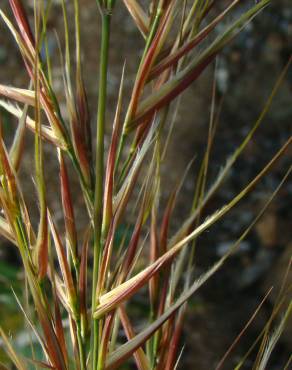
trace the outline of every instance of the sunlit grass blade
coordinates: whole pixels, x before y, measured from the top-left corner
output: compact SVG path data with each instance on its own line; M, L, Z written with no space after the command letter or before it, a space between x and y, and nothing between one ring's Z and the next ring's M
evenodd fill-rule
M12 210L17 207L18 203L18 191L19 189L15 172L11 164L10 160L3 138L1 120L0 122L0 166L1 182L3 190L7 197L13 205ZM20 211L15 209L14 209L15 212Z
M17 21L18 26L23 36L26 40L27 42L29 41L33 46L34 42L34 39L30 25L24 8L21 1L19 0L9 0L10 5L15 17Z
M68 300L66 289L62 279L52 266L49 266L48 275L53 284L55 284L56 293L58 294L58 298L61 303L61 304L63 307L67 312L71 312Z
M41 89L40 90L40 98L41 106L45 113L48 121L55 135L63 144L62 146L68 149L68 153L76 169L83 189L87 204L87 207L90 213L93 201L92 189L88 185L89 181L83 172L86 168L87 159L85 159L82 155L80 160L76 157L66 123L62 117L59 102L47 77L43 70L41 62L38 65ZM0 14L13 35L21 51L24 61L24 63L31 80L34 80L34 65L35 55L37 52L29 40L23 40L19 33L1 10L0 9ZM80 144L80 137L77 143Z
M75 267L79 266L78 265L77 235L75 218L73 205L67 170L64 158L61 150L58 150L58 155L60 166L60 173L61 193L65 224L66 232L66 238L71 255L72 260Z
M149 75L149 80L160 76L162 72L166 69L171 67L175 65L181 58L185 56L191 51L202 41L206 38L209 34L223 19L233 8L234 6L238 4L240 0L234 0L231 4L210 23L201 31L190 40L184 43L180 48L169 55L162 60L156 65L152 69Z
M136 223L131 235L131 238L129 242L127 247L126 252L121 263L120 271L117 280L118 285L125 280L129 276L131 271L134 267L136 258L139 256L139 242L141 237L142 227L147 221L152 208L153 200L157 191L155 182L156 182L154 170L155 161L152 160L152 166L149 166L149 170L142 187L146 187L143 190L143 195L141 194L142 199L138 197L140 205ZM142 249L143 242L141 247Z
M76 311L76 292L75 287L68 262L66 256L64 247L61 241L60 236L57 230L50 213L48 213L48 218L51 231L55 246L61 271L66 288L66 290L68 305L71 311L70 313L75 317Z
M280 337L283 332L285 328L285 324L289 318L291 314L292 310L292 300L291 300L279 324L278 325L271 334L261 356L257 369L259 370L263 370L267 369L268 362L272 353L272 352L280 338Z
M263 329L254 341L250 348L248 350L240 360L238 364L236 365L235 370L238 370L242 368L245 364L248 358L258 345L262 339L262 343L260 344L260 348L258 352L258 358L254 361L254 365L252 366L256 367L257 365L257 360L260 360L267 341L268 336L271 325L271 324L276 318L279 313L283 308L287 297L281 297L281 299L277 300L277 304L275 305L272 313L268 321L265 325ZM289 267L290 269L291 264L290 262Z
M56 146L61 148L66 151L67 147L67 146L64 141L59 139L48 125L43 125L42 127L41 134L44 139ZM12 104L8 102L1 100L0 101L0 106L8 112L19 119L23 116L23 111L19 107ZM36 122L32 118L27 115L26 118L26 125L34 134L36 130Z
M180 297L176 302L166 309L164 313L149 326L131 340L120 347L109 356L106 369L110 370L116 368L138 348L162 326L164 322L168 320L204 283L218 271L230 256L238 247L242 241L248 234L266 210L281 188L283 184L289 176L292 170L292 166L291 166L276 189L271 195L265 204L251 224L248 227L241 235L236 242L229 249L223 257L197 279L194 282Z
M135 227L132 233L130 242L128 244L126 253L121 264L121 269L119 273L118 280L119 283L123 282L124 280L127 276L132 265L138 248L138 244L140 239L142 226L143 226L143 220L144 206L142 206L136 222Z
M169 5L161 21L150 45L145 55L142 59L141 64L137 73L137 77L135 83L132 94L131 102L130 102L125 124L132 119L133 116L135 116L137 110L138 102L143 90L149 74L153 64L160 51L171 28L171 26L174 20L174 6Z
M38 317L38 319L43 331L46 351L50 363L61 370L66 369L58 338L56 336L53 326L52 318L50 314L50 311L45 298L42 290L39 284L35 273L32 269L31 265L22 252L23 262L26 270L26 274L30 288L31 293L33 298L35 307ZM20 239L18 242L21 243Z
M185 90L206 68L215 58L219 51L239 33L243 27L255 17L271 0L263 0L245 13L222 33L217 38L213 43L196 58L192 61L182 70L160 88L159 91L156 91L142 101L138 110L135 116L126 128L126 132L131 131L145 119L161 108L168 104Z
M55 278L55 274L54 267L52 259L52 255L49 261L50 265L50 270L52 273L52 291L54 299L54 311L55 329L57 337L59 339L60 347L67 367L68 365L68 351L66 343L64 326L63 326L60 301L57 290Z
M104 4L100 1L98 2L101 18L101 43L100 47L99 78L99 88L97 109L96 130L95 147L96 151L95 160L95 167L94 176L95 178L93 204L93 213L94 237L93 256L92 297L91 301L92 309L97 297L98 288L100 260L102 255L103 246L102 235L103 200L104 188L104 152L105 130L106 113L108 88L109 51L110 47L111 16L112 14L111 4ZM98 347L100 340L100 326L97 320L93 320L93 329L91 335L92 344L91 357L91 366L93 370L98 369Z
M149 30L149 18L140 5L137 0L124 0L124 3L135 22L135 23L140 31L144 37L145 38L147 37Z
M0 15L3 20L10 31L14 38L23 57L27 60L25 63L33 63L33 56L34 54L32 45L30 41L29 42L29 48L27 45L19 32L18 32L4 12L0 9ZM28 67L28 64L25 65Z
M56 100L52 90L46 77L42 69L41 63L38 63L37 66L40 82L41 87L40 92L40 98L41 106L45 112L48 120L52 128L56 135L59 139L67 141L68 139L65 126L60 116L60 110L58 106L56 106ZM34 75L36 55L38 52L38 50L36 51L34 43L32 43L28 37L23 38L22 36L16 29L8 18L0 8L0 15L13 35L22 54L25 66L31 80L34 81ZM22 28L22 20L18 25L21 30ZM18 21L18 15L14 12L15 17Z
M39 64L38 51L35 55L34 72L35 103L35 120L36 124L35 139L35 162L36 184L40 209L40 217L36 243L34 250L35 264L39 266L39 278L43 280L47 273L48 263L48 227L47 210L46 191L44 175L44 168L43 149L41 137L41 115L39 71L38 64ZM38 50L40 46L38 37L40 24L40 6L37 7L35 2L34 17L35 34L37 35L35 42L35 49Z
M10 227L8 222L1 216L0 217L0 234L11 242L13 243L11 244L16 244L16 240L15 239L12 231Z
M288 136L282 147L269 152L264 167L244 182L234 197L213 209L209 201L215 194L265 118L290 66L291 58L278 79L257 120L236 148L212 184L208 184L212 149L222 99L218 101L217 86L213 83L210 121L205 148L198 171L192 166L192 174L196 179L193 201L189 198L189 181L185 181L190 165L180 170L172 156L167 160L170 149L181 150L185 139L179 135L179 145L169 146L170 137L178 130L179 107L185 92L216 57L272 0L261 0L239 8L240 0L231 0L218 6L215 0L122 0L96 0L96 8L100 17L96 34L100 38L99 75L95 75L88 61L88 37L92 35L90 24L84 35L81 28L88 18L81 0L60 0L61 22L54 18L58 11L54 0L32 0L31 4L21 0L9 0L10 12L6 14L6 5L0 6L0 19L12 37L23 61L21 70L29 81L29 87L0 85L0 107L4 123L0 129L0 234L15 245L22 261L25 286L24 301L15 297L27 324L24 330L30 340L30 360L17 355L7 333L1 344L16 369L99 370L123 368L129 359L140 370L175 370L178 366L182 352L180 339L190 297L223 267L258 221L291 173L292 169L282 158L291 148L292 138ZM239 204L272 169L276 162L287 173L251 223L247 225L234 244L209 267L193 275L197 265L195 245L199 243L204 232L208 231L214 241L216 228L210 229ZM291 311L290 292L286 274L270 318L253 346L259 345L253 368L266 367ZM126 81L125 66L122 71L119 91L115 91L115 61L127 59L127 55L119 55L123 47L134 46L118 34L125 14L136 23L130 32L136 32L141 48L130 62ZM26 145L26 128L34 134L34 168L27 167L27 159L32 151ZM243 335L257 311L227 351L227 356ZM90 112L93 93L98 97L97 112ZM28 194L27 169L36 193ZM91 127L91 113L97 116L95 127ZM54 58L56 39L59 49L59 59ZM111 41L112 23L118 26ZM112 106L113 94L118 95L116 106ZM106 121L115 112L113 125ZM279 314L286 310L286 316L279 322ZM189 213L183 216L184 206L189 206ZM56 25L55 40L50 25ZM196 143L202 143L199 130ZM86 83L90 88L87 101ZM180 194L185 205L180 207ZM57 157L53 165L52 155ZM59 186L53 189L56 180ZM36 205L30 202L35 197ZM11 127L15 134L10 136Z
M143 331L128 342L120 347L110 355L106 365L106 370L110 370L115 369L137 350L148 338L152 336L154 332L160 328L164 323L166 321L182 306L197 289L201 286L222 266L223 260L217 263L207 272L199 279L194 283L187 293L177 300L177 302L169 308L157 319L151 324Z
M5 345L6 350L11 360L14 364L17 370L26 370L26 368L23 362L23 359L18 356L11 344L8 337L7 336L1 327L0 328L0 335L2 338Z
M262 332L255 342L254 345L261 339L261 342L258 351L256 359L253 366L253 370L258 368L260 364L263 360L265 356L270 357L271 353L266 352L268 346L271 339L271 336L274 329L282 319L280 316L283 316L283 312L287 312L287 308L288 308L291 302L291 289L292 287L289 280L289 276L291 272L292 260L290 256L287 268L283 276L282 282L279 288L274 301L274 306L271 314ZM268 361L267 357L264 361ZM274 348L276 343L273 344ZM238 368L241 366L239 364Z
M45 342L39 333L31 318L29 317L27 312L26 311L26 310L21 303L15 292L13 290L13 293L18 305L20 308L29 327L37 339L38 342L41 346L43 350L45 355L48 356L46 349L46 345Z
M0 84L0 95L1 95L7 98L15 101L33 106L35 105L35 91L7 86Z
M20 117L17 128L12 145L9 152L9 156L11 160L12 165L16 172L18 171L22 157L24 146L24 142L26 127L26 122L28 106L26 105L23 110L22 116Z
M200 204L182 225L178 231L172 239L171 238L170 244L172 245L183 236L187 233L189 229L203 209L222 184L232 167L254 136L255 133L266 117L270 109L276 95L279 90L290 67L292 61L291 57L285 67L276 81L271 93L268 98L258 118L247 134L239 146L236 149L232 155L228 159L224 167L220 171L216 179L211 187L207 190L205 195Z
M2 135L1 116L0 119L0 166L1 182L0 195L2 206L6 220L8 223L11 230L14 235L16 243L20 247L26 246L22 251L28 248L26 239L24 243L23 242L27 235L27 237L30 242L35 243L35 238L28 212L24 201L23 196L16 172L11 163ZM26 235L18 235L19 231L21 234L26 233Z
M119 209L123 209L131 192L136 181L144 159L146 155L149 151L153 143L155 132L159 121L155 121L147 135L135 158L132 163L127 175L124 180L114 200L113 208L113 212L115 212Z
M113 216L113 205L114 183L114 175L115 167L119 136L121 127L121 114L124 84L125 68L124 64L121 80L116 111L113 126L112 136L108 155L106 167L106 172L104 190L103 212L103 216L102 235L105 237L107 233L111 220Z
M76 79L76 112L77 110L79 124L83 145L85 149L85 154L89 163L90 171L94 171L91 167L92 163L92 144L89 109L88 104L86 91L82 72L81 51L81 37L80 14L80 7L79 0L74 0L74 13L75 35L75 44L76 66L75 81ZM66 29L65 32L69 32Z
M227 204L207 218L204 222L189 234L177 243L163 255L152 264L130 279L128 281L113 289L108 293L100 297L99 301L100 303L97 307L94 314L97 318L110 311L123 301L127 299L131 296L143 286L166 265L170 263L179 252L191 241L220 219L236 205L257 183L269 170L272 166L287 149L292 142L292 138L289 138L286 142L276 154L257 176L236 196Z

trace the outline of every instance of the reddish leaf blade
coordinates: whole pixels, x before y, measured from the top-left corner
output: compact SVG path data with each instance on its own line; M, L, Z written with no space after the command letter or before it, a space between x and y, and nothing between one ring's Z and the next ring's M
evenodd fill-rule
M292 136L286 142L274 156L270 161L250 183L235 197L231 201L209 217L199 226L184 238L177 243L169 250L152 264L124 283L115 288L110 292L100 297L99 300L100 304L94 312L94 317L99 317L112 310L121 302L126 300L143 286L156 274L165 266L170 263L177 254L191 241L216 222L220 219L236 205L257 183L261 179L288 148L292 141Z
M158 330L169 318L173 316L176 312L190 297L201 286L216 272L223 263L223 258L218 262L212 268L202 275L200 279L196 280L187 292L186 292L156 320L139 334L132 339L128 342L119 348L110 355L106 364L106 370L112 370L117 368L139 348L143 344L152 336L154 332Z
M58 155L60 166L60 171L61 193L62 201L64 217L65 221L66 237L68 241L71 254L73 261L76 267L78 257L77 246L77 236L75 219L73 206L70 187L69 182L68 174L65 161L61 150L58 150Z
M86 335L88 327L87 306L87 276L88 256L88 252L90 233L90 228L88 228L85 234L81 254L80 272L79 279L79 290L80 304L81 326L82 333L83 339Z
M126 335L128 340L129 341L135 337L135 333L128 316L125 308L122 304L119 308L118 312ZM136 352L134 352L134 356L137 367L140 370L148 370L150 369L150 365L146 355L142 348L138 348Z
M216 40L197 58L190 62L189 65L182 70L166 83L157 91L156 91L142 102L138 111L133 119L126 128L126 132L130 131L158 110L167 105L185 90L199 76L214 59L220 50L237 35L244 26L262 9L269 4L270 0L263 0L258 4L256 5L247 12L245 13L228 28L225 32L218 36Z
M61 271L66 288L68 296L69 307L71 310L71 314L74 314L75 310L76 298L76 292L73 280L68 262L66 256L65 249L61 241L61 239L51 216L49 212L48 213L49 223L53 238L56 250Z
M105 176L104 199L103 219L102 234L106 235L111 221L113 216L113 198L114 176L115 168L117 152L117 148L119 139L119 135L121 127L121 112L122 106L123 92L125 69L125 65L124 65L120 84L118 100L114 122L113 126L113 130L109 152L106 167Z
M27 42L29 41L33 46L34 44L34 39L29 23L25 10L21 1L22 0L9 0L10 5L13 12L19 28L21 33Z
M157 64L151 71L149 75L149 80L160 76L166 69L171 67L177 64L180 59L185 56L191 51L208 36L211 31L213 31L216 26L222 21L225 16L240 0L235 0L215 19L210 23L192 39L188 41L184 44L177 50L169 55Z

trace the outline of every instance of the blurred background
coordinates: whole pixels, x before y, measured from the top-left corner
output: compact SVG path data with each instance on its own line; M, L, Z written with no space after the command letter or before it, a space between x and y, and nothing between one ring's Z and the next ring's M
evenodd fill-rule
M288 181L260 221L242 244L238 251L215 277L197 293L189 305L182 343L184 347L180 368L204 370L213 369L250 317L271 286L275 288L269 299L226 362L226 369L232 369L241 356L246 352L260 332L270 315L276 293L286 271L292 251L291 228L292 198L292 183ZM217 60L217 103L222 104L215 141L210 160L209 185L229 156L242 140L261 112L277 78L287 62L292 50L292 9L290 0L276 0L266 9L227 47ZM183 96L163 173L162 200L166 198L192 158L201 158L206 144L210 115L214 69L212 64ZM220 191L208 206L205 216L217 209L239 192L261 169L292 133L292 68L287 76L273 103L271 110L252 141L237 162L232 172ZM290 151L257 186L255 191L222 221L201 236L197 243L196 272L197 276L220 257L251 221L278 184L291 162L292 152L290 147ZM122 3L118 1L114 14L111 41L109 81L109 108L107 114L108 134L111 126L123 63L126 59L126 89L129 96L137 69L143 41ZM23 279L17 249L1 238L0 253L0 325L15 335L19 347L26 351L27 339L22 323L22 316L11 291L11 285L19 295L23 288ZM99 43L99 14L94 0L80 0L84 75L94 126L97 98ZM28 88L28 80L21 57L11 36L0 21L0 83L23 88ZM55 90L58 96L63 97L62 75L56 33L63 46L63 28L60 2L55 0L48 26L49 32L49 47L54 68ZM58 188L57 157L50 155L51 148L45 145L47 186L50 206L61 223L60 199L55 195ZM37 214L36 196L31 179L32 157L30 147L34 136L28 133L26 137L26 147L20 175L32 213ZM179 200L173 223L173 229L186 217L193 194L193 186L199 161L195 160L189 172ZM269 370L281 370L292 350L292 320L278 346L270 363ZM9 142L16 127L14 120L0 108L5 136ZM76 185L74 196L80 231L84 228L82 198ZM10 14L8 0L1 0L1 10ZM25 4L29 14L33 16L33 1L27 0ZM243 1L243 6L249 7L253 1ZM225 1L218 1L218 7L224 6ZM249 363L245 369L251 369L253 363ZM69 14L74 12L69 3Z

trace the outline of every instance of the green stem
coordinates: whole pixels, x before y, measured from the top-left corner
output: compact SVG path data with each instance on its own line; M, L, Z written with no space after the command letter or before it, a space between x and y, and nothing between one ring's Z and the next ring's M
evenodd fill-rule
M80 359L80 370L86 370L86 355L84 343L82 336L81 323L80 319L79 317L76 321L77 331L77 337L78 347Z
M108 61L109 50L110 28L110 21L111 17L109 13L103 12L102 15L102 34L100 56L100 71L97 123L96 152L96 166L95 173L96 177L95 184L94 211L94 258L93 275L92 298L92 313L97 303L96 298L96 291L98 279L100 259L102 247L101 235L102 215L103 186L104 178L104 133L107 93L107 83ZM99 337L99 325L98 320L93 320L93 335L92 370L97 370Z

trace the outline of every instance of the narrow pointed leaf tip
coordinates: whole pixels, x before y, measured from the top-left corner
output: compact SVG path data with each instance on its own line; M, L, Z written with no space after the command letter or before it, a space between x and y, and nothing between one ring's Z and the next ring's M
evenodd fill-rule
M2 95L9 99L26 104L33 106L35 105L35 92L31 90L17 88L4 85L0 84L0 95Z
M159 91L154 91L151 95L147 97L142 101L136 114L127 125L126 132L130 132L138 125L157 111L170 103L196 80L206 68L215 58L225 45L231 41L243 28L250 21L265 7L269 4L271 0L263 0L245 13L238 19L221 34L216 39L209 47L202 51L200 55L192 60L185 68L181 70L168 81L160 87Z
M142 8L136 0L124 0L124 3L132 17L135 23L142 34L145 38L147 37L149 30L149 19L145 12L144 12Z

